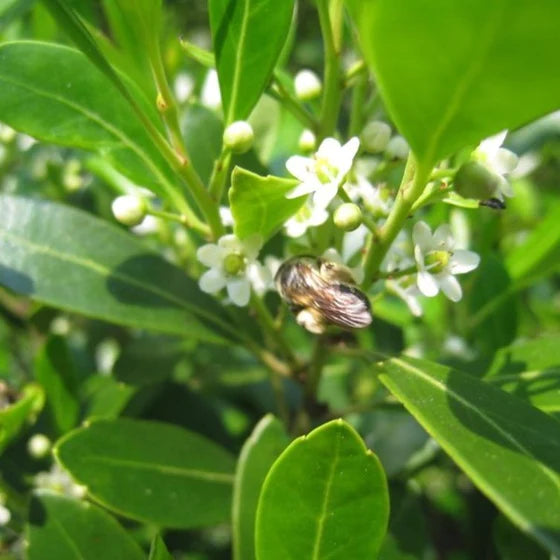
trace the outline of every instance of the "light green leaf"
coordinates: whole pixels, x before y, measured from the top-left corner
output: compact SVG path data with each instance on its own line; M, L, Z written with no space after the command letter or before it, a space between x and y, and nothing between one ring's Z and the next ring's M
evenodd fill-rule
M222 318L222 308L209 296L200 291L197 284L180 270L150 251L135 238L114 226L81 211L50 202L0 195L0 284L13 290L47 304L120 324L133 326L219 342L232 331L226 319Z
M403 357L389 360L380 365L380 379L405 406L482 491L521 529L531 535L555 555L560 554L560 425L557 421L522 401L474 377L428 361Z
M44 141L99 152L108 157L118 170L138 184L153 189L156 193L164 195L169 192L170 169L159 153L135 112L111 82L80 52L58 45L34 42L17 42L0 45L0 111L2 121L16 129Z
M560 74L550 70L555 67L558 48L557 22L560 18L560 4L555 0L470 0L466 2L452 2L440 0L346 0L358 31L364 56L375 74L380 92L393 119L423 165L430 166L459 149L507 128L512 129L560 107Z
M173 560L173 558L169 552L161 536L159 534L154 537L152 542L149 556L148 560Z
M210 21L226 124L230 124L237 120L246 120L265 88L288 36L294 7L294 0L213 0L209 0Z
M131 560L143 560L145 557L141 549L115 519L104 511L91 503L80 501L45 491L37 491L31 502L27 534L29 546L26 557L30 560L44 560L48 559L65 560Z
M305 558L337 560L347 560L351 558L375 558L380 548L387 528L389 509L386 479L378 459L371 451L367 450L356 431L341 420L335 420L317 428L307 436L298 438L282 454L274 464L265 481L260 497L257 515L256 549L258 560L299 560Z
M34 369L37 380L45 390L48 408L51 414L54 427L59 434L63 434L75 427L78 421L80 408L77 396L77 379L64 337L51 336L37 355Z
M282 424L273 416L269 414L259 422L242 448L237 465L234 487L232 516L233 520L233 556L235 560L255 560L255 522L257 507L262 485L271 466L288 444L289 439Z
M234 230L238 237L245 238L254 234L260 234L265 241L269 238L281 227L283 223L298 211L304 204L306 196L288 200L285 195L297 185L297 181L270 176L262 177L236 166L232 174L232 187L229 192L230 204L235 223Z
M28 422L34 422L36 417L43 407L45 398L42 388L36 384L30 384L24 387L18 400L14 403L0 410L0 453L5 448L12 439L16 437Z
M170 424L126 419L96 421L86 427L73 431L58 442L55 448L55 456L79 483L87 486L89 494L101 503L125 516L162 527L179 528L201 527L226 521L230 515L234 460L230 454L212 442L194 433Z

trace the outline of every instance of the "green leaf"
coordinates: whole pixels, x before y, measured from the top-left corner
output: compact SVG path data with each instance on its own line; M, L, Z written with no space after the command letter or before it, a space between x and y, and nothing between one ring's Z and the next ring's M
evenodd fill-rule
M508 254L506 261L506 265L510 275L515 282L527 283L538 277L547 275L551 272L560 268L560 203L555 203L548 206L548 213L530 233L525 242L517 247Z
M520 532L503 516L499 516L494 520L493 535L496 548L499 553L500 560L550 560L550 555L545 552L538 544Z
M111 82L80 52L58 45L34 42L17 42L0 45L0 112L4 123L43 141L100 152L111 161L118 170L138 184L150 188L160 195L165 195L169 191L170 169L162 158L135 112Z
M145 557L141 549L115 519L104 511L91 503L80 501L46 491L37 491L31 502L27 534L29 546L26 557L30 560L54 559L59 560L113 560L143 560Z
M136 388L118 381L112 376L98 374L88 378L83 387L85 395L86 407L84 418L90 421L93 419L108 419L118 417L135 393Z
M10 441L16 437L28 422L34 422L36 417L43 407L45 398L42 388L36 384L30 384L24 387L18 400L14 403L0 410L0 452L3 451Z
M262 485L271 466L290 441L282 424L273 416L269 414L259 422L242 448L237 465L234 487L232 516L233 522L234 541L233 546L234 550L233 559L238 560L255 560L255 522L257 507Z
M560 4L555 0L543 0L537 3L532 0L471 0L467 2L452 2L440 0L347 0L365 57L375 75L380 92L393 119L423 165L430 166L459 149L507 128L512 129L560 107L560 74L550 70L555 67L558 43L557 22L560 18Z
M123 515L162 527L183 528L199 527L219 523L228 519L230 512L234 465L234 460L228 452L197 434L170 424L126 419L96 421L86 427L73 431L57 443L54 455L79 483L87 485L89 494L101 503Z
M288 36L294 8L294 0L213 0L209 0L210 21L226 124L230 124L237 120L246 120L266 86Z
M384 473L376 456L366 448L356 431L341 419L323 425L309 434L294 441L275 462L265 481L258 506L256 542L257 557L261 560L297 560L305 558L337 560L346 560L350 558L375 558L381 546L387 527L389 512L387 485Z
M178 269L147 249L143 244L119 228L83 212L58 204L0 194L0 284L47 304L116 323L219 342L232 330L223 318L222 308L209 296L200 291L197 284Z
M173 560L173 558L169 552L161 536L159 534L154 537L152 542L149 556L148 560Z
M77 385L77 379L67 346L64 338L57 336L51 336L37 355L34 369L37 380L45 390L48 408L51 414L54 427L59 434L65 433L76 426L79 418L80 408L76 393Z
M531 535L555 555L560 553L560 427L557 421L522 401L474 377L428 361L402 357L386 361L379 368L381 372L380 379L405 406L482 491L521 529Z
M241 238L245 238L253 234L260 234L265 241L269 238L281 227L283 223L298 211L304 204L306 197L300 197L293 199L286 198L286 194L297 185L297 181L289 179L283 179L272 176L262 177L236 166L232 174L232 186L229 192L230 204L235 224L234 229L236 235Z

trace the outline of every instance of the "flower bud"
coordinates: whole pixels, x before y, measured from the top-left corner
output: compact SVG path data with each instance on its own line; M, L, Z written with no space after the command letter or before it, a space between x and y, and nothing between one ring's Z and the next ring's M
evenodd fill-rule
M409 150L408 144L405 139L401 136L398 135L391 138L388 143L385 152L386 156L390 159L404 159L408 156Z
M250 150L253 144L254 138L253 130L250 124L245 121L236 121L229 125L225 130L223 136L223 141L225 146L235 153L244 153Z
M499 189L500 177L491 171L485 166L475 161L469 161L461 166L455 175L454 181L455 191L465 198L471 198L481 200L485 200L494 196Z
M315 150L316 146L316 137L314 133L308 129L304 129L299 138L299 149L304 152L311 152Z
M123 224L129 226L135 226L142 222L147 213L147 206L144 199L135 195L124 195L116 198L113 202L111 207L113 214L118 221Z
M224 270L228 275L233 276L237 275L245 270L245 262L244 257L236 253L230 253L224 258L223 265Z
M32 458L40 459L46 456L49 452L51 448L51 441L43 434L35 434L28 440L27 445L27 449Z
M361 137L362 144L367 151L374 153L383 152L386 148L391 137L391 128L387 123L380 121L370 121L363 129Z
M321 94L322 88L321 80L319 78L312 70L301 70L295 77L294 85L295 89L296 97L302 101L309 101L315 99Z
M359 207L353 203L344 203L335 210L333 219L336 226L345 231L352 231L358 228L362 222L362 213Z

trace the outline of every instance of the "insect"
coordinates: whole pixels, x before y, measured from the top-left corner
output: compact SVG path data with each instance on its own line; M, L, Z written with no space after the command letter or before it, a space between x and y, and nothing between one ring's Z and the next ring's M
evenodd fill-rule
M344 266L323 259L310 256L299 256L290 259L282 264L275 277L276 286L282 298L287 302L294 313L298 323L312 333L322 334L330 324L345 328L366 328L372 321L370 304L366 295L356 287L350 270Z

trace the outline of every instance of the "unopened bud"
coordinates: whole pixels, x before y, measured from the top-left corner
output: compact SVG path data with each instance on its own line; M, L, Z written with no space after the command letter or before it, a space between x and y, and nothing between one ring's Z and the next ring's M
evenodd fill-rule
M303 101L309 101L315 99L321 94L322 88L322 83L318 76L312 70L301 70L295 77L294 85L297 98Z
M408 156L409 150L408 144L405 139L401 136L397 135L390 139L386 147L385 153L389 159L404 159Z
M304 129L299 138L299 147L301 151L306 152L311 152L315 150L316 146L316 137L314 133L308 129Z
M41 434L35 434L28 440L27 447L29 453L32 457L36 459L40 459L46 456L49 452L51 448L51 441L45 435Z
M469 161L460 167L455 176L454 181L455 191L465 198L471 198L479 200L485 200L494 196L499 189L500 177L491 171L485 166L475 161Z
M250 150L253 144L254 138L253 130L250 124L245 121L236 121L229 125L225 130L223 136L223 141L225 146L235 153L244 153Z
M135 195L124 195L116 198L112 204L112 212L116 219L121 223L128 226L135 226L142 222L147 213L147 206L144 199Z
M333 218L336 226L345 231L352 231L358 228L362 222L362 213L359 207L353 203L344 203L335 210Z
M391 128L387 123L380 121L370 121L364 128L361 136L362 144L366 150L372 153L377 153L382 152L386 149L391 137Z

